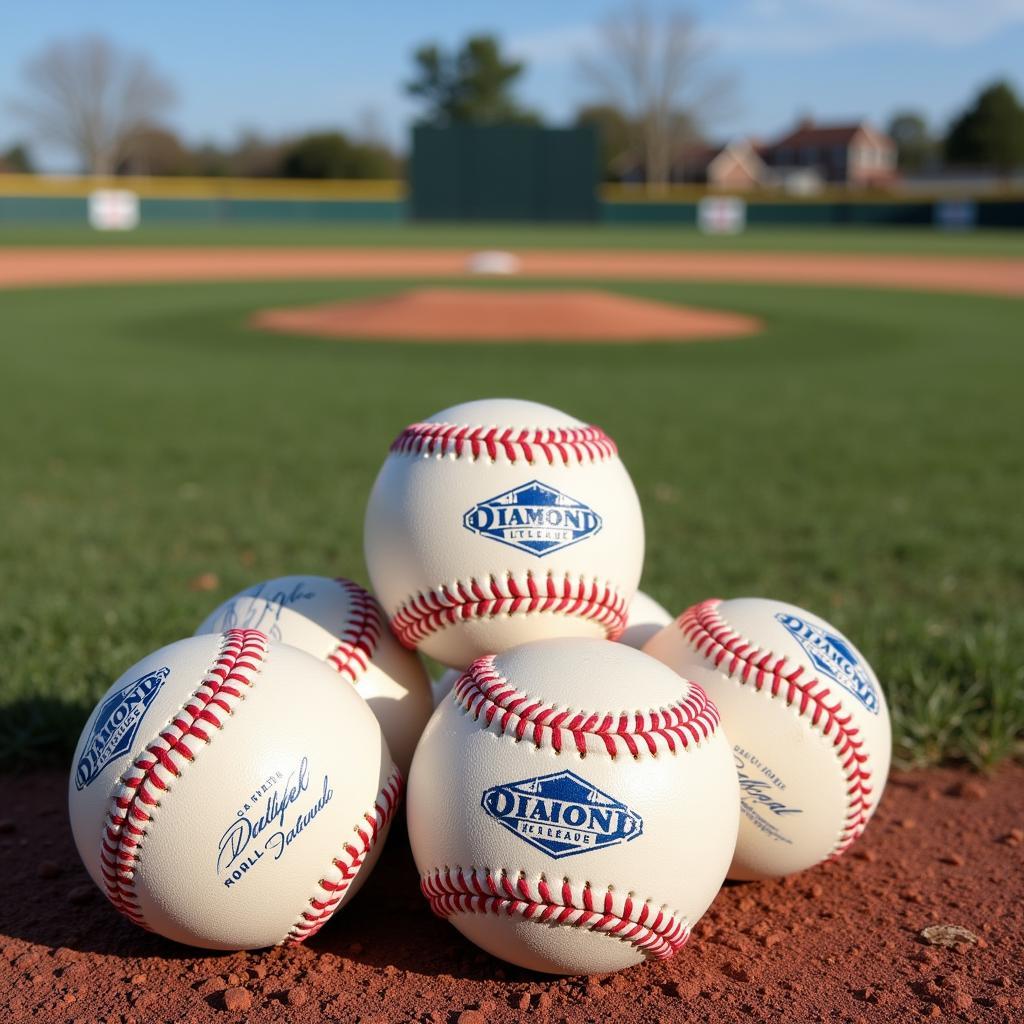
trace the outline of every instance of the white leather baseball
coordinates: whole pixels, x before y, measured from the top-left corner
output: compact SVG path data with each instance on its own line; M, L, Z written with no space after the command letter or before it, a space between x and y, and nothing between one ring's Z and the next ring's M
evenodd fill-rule
M648 640L663 627L673 621L673 615L647 594L638 590L629 605L625 630L619 638L619 642L640 650Z
M338 686L337 674L312 656L249 629L180 640L142 659L113 684L90 717L77 746L68 790L73 838L90 875L116 908L137 924L176 941L213 949L255 948L308 938L351 898L371 871L399 800L402 783L372 712L351 687Z
M733 853L739 816L737 781L727 739L718 727L718 713L701 689L645 655L626 646L595 639L571 638L535 641L473 663L429 722L415 755L409 783L408 828L423 891L435 911L486 951L529 969L562 974L603 973L677 952L720 888Z
M673 616L662 606L647 594L638 590L635 594L629 606L625 629L617 641L639 650L658 631L673 620ZM461 673L459 669L449 669L431 683L434 707L438 706L448 694Z
M887 778L891 751L891 727L885 698L874 672L854 645L826 621L795 606L765 599L745 598L725 601L714 599L695 605L649 641L643 650L702 685L719 707L733 751L740 782L742 808L738 844L729 877L749 879L783 876L839 855L855 841L878 805Z
M273 640L290 644L330 664L365 699L376 716L397 766L407 774L415 746L434 707L428 677L419 657L403 648L388 630L381 609L372 595L351 580L311 576L287 576L259 583L228 599L206 618L195 635L237 628L261 629Z
M474 659L530 640L553 636L618 637L625 623L625 612L639 582L644 546L643 522L636 492L611 440L598 428L586 425L553 408L526 401L499 399L472 402L450 408L404 430L394 443L372 490L365 521L365 553L372 584L400 641L458 669Z

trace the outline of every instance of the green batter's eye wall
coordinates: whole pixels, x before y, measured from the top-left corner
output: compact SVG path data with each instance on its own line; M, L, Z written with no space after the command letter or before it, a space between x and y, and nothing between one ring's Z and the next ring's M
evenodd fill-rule
M433 127L420 124L414 129L410 174L409 212L414 220L455 220L596 221L600 218L598 137L594 128L550 129L519 125Z

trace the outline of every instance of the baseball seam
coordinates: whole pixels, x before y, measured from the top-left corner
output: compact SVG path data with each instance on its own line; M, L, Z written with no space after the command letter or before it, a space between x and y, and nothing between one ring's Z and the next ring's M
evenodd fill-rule
M862 833L872 811L871 772L865 768L869 758L858 728L851 724L852 714L843 714L842 702L835 700L829 704L830 689L816 678L801 681L804 665L786 672L786 657L761 649L731 628L719 614L720 599L710 599L690 607L675 623L695 650L731 679L760 691L768 687L772 698L780 696L826 738L831 740L845 777L847 807L842 828L830 855L833 859L841 855Z
M447 867L434 869L421 877L421 888L435 914L443 918L462 913L492 913L496 915L517 916L541 924L575 927L605 934L629 943L648 959L667 959L676 953L689 939L690 927L684 918L628 893L620 900L609 886L601 897L588 883L574 886L565 878L561 885L550 884L543 875L534 884L522 873L514 877L506 871L495 872L488 868L456 868Z
M496 727L501 735L512 734L517 742L529 738L538 749L547 746L557 754L572 748L583 758L589 753L603 752L614 758L624 752L637 759L645 752L655 757L662 751L676 754L711 737L719 724L718 710L698 685L688 681L689 690L682 700L658 709L611 712L597 712L555 707L517 690L495 669L495 656L485 656L474 662L453 686L452 693L456 703L486 729Z
M356 684L371 662L381 637L382 613L374 597L359 585L345 578L337 578L335 582L345 591L349 601L348 620L338 636L337 644L325 658L339 673L347 677L352 684Z
M366 859L377 844L390 823L398 806L405 783L399 770L394 765L372 808L353 827L355 838L343 844L341 854L331 860L331 868L336 869L337 879L325 877L318 880L316 894L309 899L308 905L288 933L287 941L292 944L301 943L318 932L337 910L359 873Z
M393 454L424 456L445 456L475 460L485 457L494 462L501 454L510 463L525 461L531 465L542 460L551 465L604 461L618 454L615 442L596 426L549 427L489 427L433 422L414 423L403 430L390 447Z
M225 720L245 698L265 662L268 640L262 632L250 629L233 629L225 632L216 660L179 711L124 772L112 797L102 835L100 861L106 895L117 909L136 924L148 929L134 889L135 873L146 834L162 798L183 770L212 739L210 729L223 729Z
M535 613L560 614L590 620L604 628L607 639L616 640L626 626L627 602L611 584L593 580L575 579L566 573L560 582L549 573L539 577L527 570L524 581L519 581L511 572L501 576L492 575L486 580L472 578L443 585L433 591L417 593L405 600L391 619L391 629L406 648L413 649L429 635L467 620Z

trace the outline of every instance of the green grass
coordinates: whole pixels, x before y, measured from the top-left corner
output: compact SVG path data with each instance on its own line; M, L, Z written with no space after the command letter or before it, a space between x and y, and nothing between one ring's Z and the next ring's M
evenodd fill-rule
M113 679L149 649L188 634L214 604L251 581L287 572L338 573L365 580L360 537L366 494L391 439L402 425L460 400L501 393L548 402L602 425L616 437L640 492L649 531L645 589L675 610L711 594L773 596L816 610L853 636L876 667L892 704L899 761L920 764L957 756L986 766L1016 751L1024 726L1024 558L1021 303L1010 300L847 290L659 284L621 286L623 293L746 311L765 318L767 332L750 340L674 346L429 346L341 343L263 336L243 325L253 308L393 291L402 284L291 282L0 292L0 559L6 591L0 610L0 761L64 764L91 704ZM219 575L216 592L195 593L188 582L205 571Z
M943 232L928 228L794 227L755 227L738 236L706 236L686 225L528 225L503 223L470 225L362 224L150 224L128 234L99 234L83 226L0 223L0 245L99 245L112 247L162 245L273 245L492 248L589 248L732 251L765 251L871 253L1024 258L1024 231L979 230L970 232Z

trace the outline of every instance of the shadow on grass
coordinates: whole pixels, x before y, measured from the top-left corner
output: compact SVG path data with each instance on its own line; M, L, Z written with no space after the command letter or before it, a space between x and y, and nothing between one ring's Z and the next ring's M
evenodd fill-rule
M76 739L94 707L93 703L84 697L72 701L60 700L53 697L34 697L26 699L14 700L0 708L0 772L22 771L35 768L70 765Z

